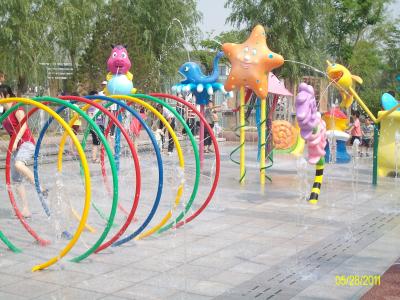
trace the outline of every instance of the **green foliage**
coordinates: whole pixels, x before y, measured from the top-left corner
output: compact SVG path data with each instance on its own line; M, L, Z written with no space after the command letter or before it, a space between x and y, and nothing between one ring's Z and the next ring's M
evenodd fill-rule
M351 69L354 75L357 75L363 78L363 85L356 85L360 96L367 104L367 105L375 116L380 109L380 97L384 91L381 90L381 82L384 66L384 62L381 57L380 52L376 45L372 42L364 41L359 41L354 49L350 62L349 68Z
M39 63L46 59L48 61L53 58L52 43L54 40L54 34L45 21L51 17L55 2L42 0L2 0L0 7L0 62L1 68L6 72L9 81L14 79L17 83L18 88L17 93L20 94L26 87L30 80L38 80L43 75L43 69Z
M203 49L197 49L191 52L191 58L199 62L205 69L206 73L211 73L213 69L213 60L217 52L221 50L221 45L224 43L242 43L247 37L247 32L244 30L231 30L233 31L223 32L214 38L208 37L207 39L200 41L200 47ZM221 60L226 62L226 57Z
M92 39L89 43L81 60L79 73L81 81L85 81L92 87L96 87L100 81L104 80L106 73L106 62L110 52L110 44L126 44L131 59L135 85L140 91L160 90L163 85L163 78L168 78L172 76L176 76L177 70L181 63L187 59L185 48L197 35L196 23L200 20L200 15L196 9L196 2L192 0L143 0L129 1L115 0L109 2L100 13L101 17L96 23ZM186 40L183 31L187 34Z
M231 24L238 26L244 26L248 32L257 24L262 24L268 29L267 40L269 47L274 51L283 55L285 59L299 61L322 69L326 68L325 62L327 58L345 65L355 74L361 76L364 81L363 85L356 85L360 95L375 114L380 108L380 98L383 92L395 89L396 83L395 79L400 69L400 21L384 22L388 18L384 9L389 0L321 0L315 1L305 0L291 1L269 0L231 0L226 2L225 6L231 8L232 12L228 19ZM295 65L286 62L281 71L281 76L292 79L292 82L298 82L299 78L305 75L317 75L309 74ZM207 41L209 47L214 46Z
M204 72L207 73L211 73L213 69L213 60L216 53L215 51L205 50L194 50L190 52L190 58L195 61L199 63L203 68L204 66Z
M65 1L57 1L57 4L55 8L55 12L58 18L54 20L54 28L56 35L56 41L62 51L65 51L71 63L74 70L76 71L77 56L81 53L89 38L94 26L93 25L98 16L98 10L101 10L103 3L99 0L93 0L89 1L81 0L71 0Z
M383 61L385 62L384 67L384 71L382 75L382 84L390 89L394 90L397 84L396 80L396 76L400 73L400 18L391 22L386 22L375 28L374 32L372 33L372 37L376 43L380 44L381 52L381 56Z
M374 26L378 24L383 20L384 10L384 4L390 2L387 0L331 0L331 8L328 15L327 22L328 30L330 37L330 41L327 46L329 54L338 62L345 65L351 60L354 48L355 48L358 42L371 26Z
M205 39L200 42L200 46L206 49L208 49L216 52L220 50L221 50L221 44L226 43L241 43L247 38L247 34L246 30L231 30L233 31L223 32L214 38L213 39L209 38Z
M398 21L381 23L375 29L365 40L360 40L355 46L349 63L353 72L362 77L364 81L363 85L359 87L360 95L375 115L381 108L380 100L383 93L391 90L395 90L396 84L396 76L399 72L400 68L400 26Z
M0 64L9 79L17 82L21 93L29 82L44 83L46 74L41 62L71 62L75 71L70 86L74 89L83 84L88 88L98 88L98 83L104 79L106 74L106 61L110 51L110 44L128 44L128 50L132 60L136 86L145 91L158 89L162 84L161 78L175 74L178 66L185 58L185 48L194 40L198 33L196 26L201 17L196 8L195 0L75 0L2 0L0 7ZM174 18L179 19L187 36L186 41L178 22Z
M126 44L131 58L135 86L144 92L158 90L171 85L171 81L177 80L177 70L182 63L188 60L186 49L191 49L191 59L198 61L205 67L207 73L211 72L213 57L224 42L242 43L256 24L262 24L267 30L267 41L271 50L281 54L287 59L308 64L322 70L326 67L325 62L327 58L349 65L351 70L364 79L364 84L358 87L360 94L369 105L379 107L377 100L382 92L397 89L396 77L400 72L400 20L383 22L386 18L384 7L388 0L228 0L224 5L233 11L226 21L243 29L224 32L214 38L208 38L196 44L198 32L196 25L201 17L196 7L197 0L3 0L0 6L0 68L6 72L9 81L16 82L20 93L31 83L44 83L46 74L40 62L71 62L75 70L74 78L70 83L71 88L76 89L78 84L83 84L88 89L99 88L99 84L106 76L106 64L111 44ZM287 61L277 72L296 83L303 75L318 75L313 70Z
M323 59L325 55L323 51L324 47L323 41L325 32L324 20L321 15L326 9L327 1L315 0L302 0L292 1L270 0L231 0L226 2L225 7L231 8L232 12L228 19L230 23L239 27L244 25L248 33L257 24L263 25L267 30L267 42L271 50L284 56L285 59L303 62L307 63L321 69L324 67ZM281 69L276 71L285 78L297 79L308 72L294 63L286 63Z

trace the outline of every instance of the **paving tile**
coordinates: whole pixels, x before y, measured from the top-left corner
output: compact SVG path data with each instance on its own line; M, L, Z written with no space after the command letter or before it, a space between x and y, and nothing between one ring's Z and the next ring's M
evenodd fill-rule
M20 296L34 298L48 293L58 289L59 288L57 285L51 284L29 279L28 279L4 286L1 289L3 292Z
M194 286L195 287L188 288L188 292L192 293L197 294L213 297L220 295L225 292L232 288L232 286L230 285L217 282L209 281L201 281Z
M164 260L162 257L157 256L152 258L145 259L139 262L134 264L137 267L141 269L152 271L163 272L177 267L183 263L177 262Z
M330 165L326 168L320 201L317 206L310 206L301 194L307 196L314 177L314 169L308 165L304 173L297 169L297 158L277 154L271 173L274 182L268 184L264 193L259 192L258 172L248 172L246 185L242 187L233 183L237 182L237 167L227 160L234 144L221 144L222 161L220 182L214 198L210 205L197 219L178 230L173 230L138 241L132 241L120 247L110 248L97 255L93 255L79 264L71 263L66 259L44 271L32 273L31 268L35 264L58 252L65 241L56 240L47 248L38 247L15 219L8 216L12 213L8 203L0 201L0 226L7 234L15 237L15 242L26 251L17 255L0 246L0 299L19 299L35 297L39 299L211 299L245 299L236 293L241 288L258 282L264 286L267 278L262 278L265 274L279 276L270 280L276 284L282 280L283 288L275 298L316 299L356 299L366 291L360 288L337 287L334 280L336 275L354 275L358 273L381 273L398 258L400 226L400 219L397 215L390 226L375 230L377 234L366 247L352 253L339 254L316 268L307 257L333 236L349 236L354 233L352 227L363 220L372 220L371 215L385 216L400 213L397 196L400 190L392 179L380 179L378 187L370 187L370 164L361 160L357 162L355 174L352 165ZM154 198L153 183L150 179L156 176L155 167L148 153L143 152L142 166L153 175L143 179L142 193L144 198ZM82 253L94 242L97 236L85 232L69 257ZM30 221L54 240L53 221L35 218ZM155 220L151 224L156 224L163 211L169 209L175 195L173 191L166 191ZM249 170L259 168L256 159L257 146L250 143L247 148ZM94 194L97 202L105 211L109 211L109 200L103 188ZM66 184L79 166L76 162L66 160L64 174ZM193 158L187 158L188 172L185 177L187 185L192 187L194 165ZM94 186L103 186L100 167L95 165L92 176ZM132 188L120 190L123 205L129 208ZM103 228L104 222L97 215L91 215L88 222L97 228ZM175 171L171 159L166 156L165 167L167 180ZM146 216L151 203L146 203L137 210L140 221ZM53 164L44 164L41 171L44 175L53 173ZM130 174L130 163L121 163L121 174ZM38 216L43 214L39 203L34 203L32 209ZM300 283L297 287L288 288L291 275ZM81 207L81 197L72 197L71 201L75 207ZM209 186L201 185L198 195L206 195L209 191ZM211 168L211 161L206 157L205 166L206 174ZM77 192L66 187L65 194L77 196ZM0 197L7 197L4 186L0 185ZM358 183L352 184L352 174L358 175ZM139 223L131 225L128 232L133 232ZM117 215L116 222L121 223L124 216ZM200 202L195 203L190 213L199 207ZM0 152L0 169L4 159ZM185 190L186 199L190 192Z
M217 282L221 283L235 286L253 278L255 276L252 274L246 273L242 273L231 270L227 270L229 271L224 271L214 276L210 277L210 281Z
M71 285L74 287L101 293L110 294L122 289L133 285L134 283L117 279L110 276L105 275L101 275L94 278L82 281L78 283Z
M155 288L154 286L146 284L137 284L139 285L132 286L128 288L121 290L115 293L116 296L125 297L129 299L164 299L167 297L177 293L179 291L175 289L159 287Z
M22 262L24 263L19 263L2 269L1 272L5 272L6 269L6 274L10 275L19 276L23 278L29 278L33 276L34 276L34 274L31 270L33 266L32 262Z
M108 295L99 299L104 300L127 300L128 298L119 297L114 295Z
M102 298L99 299L103 300L126 300L129 298L120 297L113 295L109 295L107 296L106 296Z
M146 280L146 284L152 285L156 288L160 287L176 289L177 290L184 291L195 286L200 280L193 279L181 276L179 276L169 273L163 273L159 275L151 278L152 279Z
M29 299L28 297L24 297L12 294L7 293L0 291L0 299L15 300L20 300Z
M37 300L45 300L49 299L54 300L58 300L79 299L89 300L102 299L106 296L105 294L97 293L75 288L68 287L64 287L64 288L51 292L51 293L40 296L34 299Z
M229 271L241 273L250 274L258 274L264 271L269 267L261 263L245 262L242 263L238 264L233 267L229 269Z
M216 257L225 258L233 257L242 259L247 260L253 257L265 252L266 250L270 249L270 246L253 242L247 241L241 241L230 245L214 253Z
M220 257L215 254L211 255L208 255L197 259L192 261L191 264L193 265L197 265L205 267L210 267L210 268L214 267L218 269L222 269L223 270L228 269L242 262L242 260L238 258L232 257L228 257L222 258Z
M137 283L148 279L158 275L161 273L156 271L151 271L138 268L134 265L131 265L126 267L122 268L116 270L105 274L108 277L133 283Z
M314 284L298 294L294 299L310 299L311 296L317 299L333 299L337 300L348 299L352 299L354 294L358 294L362 287L341 287L330 285L326 285Z
M20 262L15 260L9 259L3 256L6 256L4 255L0 255L1 259L0 260L0 268L2 268L10 266L17 264L21 263ZM9 253L5 254L7 255L8 254L9 256Z
M21 277L11 275L1 274L0 272L0 287L23 280Z
M214 298L212 297L201 295L190 293L184 292L181 292L174 294L165 298L165 300L204 300L210 300Z
M68 262L64 263L64 269L67 270L80 272L92 275L100 275L117 269L121 267L120 265L113 265L115 264L96 262L90 261L90 259L86 259L86 260L79 263Z
M77 272L74 271L62 270L63 271L50 269L48 270L44 270L40 272L35 272L31 278L38 281L41 281L55 284L68 286L73 284L79 282L86 280L93 276L85 273Z

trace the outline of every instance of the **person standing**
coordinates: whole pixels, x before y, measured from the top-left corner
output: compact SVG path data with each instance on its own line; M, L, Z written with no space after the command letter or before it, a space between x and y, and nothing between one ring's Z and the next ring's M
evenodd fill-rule
M164 107L162 107L162 114L166 119L172 128L174 131L175 129L175 116L169 110ZM174 147L174 142L169 132L168 133L168 155L172 155L172 154ZM165 125L160 122L161 127L159 128L161 129L164 127L164 126Z
M351 137L350 143L352 147L355 142L356 144L357 145L361 145L362 139L362 135L361 124L359 119L360 115L360 112L358 111L353 111L352 115L353 119L353 125L349 128L348 132L349 130ZM359 152L358 148L357 151ZM361 154L359 153L358 153L359 155Z
M0 86L4 84L5 80L5 76L6 77L4 72L0 70Z
M136 140L140 135L140 133L142 129L142 125L136 117L132 117L131 122L129 127L129 131L131 138L134 143L134 144L136 148ZM144 120L148 119L147 118L147 115L145 109L146 108L141 108L140 111L140 117Z
M111 148L113 155L115 154L115 134L116 126L114 122L108 118L105 118L105 123L109 124L109 122L112 122L109 135L107 137L108 142ZM115 117L118 117L118 111L117 113L118 108L117 104L114 103L108 107L108 111L112 113ZM99 92L98 93L99 96L106 96L105 92L107 87L107 81L105 80L101 82L101 87Z
M105 90L107 85L107 81L102 81L101 86L100 92L98 92L98 95L101 96L105 96L104 90Z
M213 130L214 126L213 111L214 111L213 106L213 102L211 101L210 100L206 108L205 109L205 114L204 116L207 122ZM212 143L211 138L211 133L206 129L208 128L204 127L204 151L205 153L214 152L214 151L211 147Z
M100 162L100 158L98 158L98 154L101 143L100 139L92 127L90 131L92 138L92 162L94 163L98 163ZM95 118L95 122L99 127L103 134L104 132L105 120L105 116L102 112ZM91 119L93 119L99 111L98 109L93 106L91 106L88 110L88 114ZM92 91L88 94L91 95L98 95L97 91Z
M75 119L75 120L71 128L72 128L73 132L76 135L74 136L78 136L79 131L82 124L81 118L79 114L76 111L72 110L71 109L72 114L72 118ZM70 154L76 156L77 154L75 147L71 138L70 139ZM74 102L74 107L79 108L79 106L75 103Z
M3 83L5 82L5 74L4 72L0 70L0 86L4 84ZM2 115L4 110L3 106L0 106L0 116ZM0 125L0 129L2 129L3 128L1 123Z
M221 132L221 128L219 124L219 117L217 112L215 108L215 106L212 111L213 128L214 134L217 138L220 132Z
M157 142L159 148L161 152L163 147L163 143L162 141L164 136L164 132L159 128L158 129L157 123L154 123L152 126L152 130L154 135Z
M369 155L369 149L373 141L374 133L374 126L369 118L366 118L365 121L364 125L362 127L363 136L362 139L362 145L364 149L365 147L365 156L368 157ZM362 151L362 147L361 150L361 156L363 155Z

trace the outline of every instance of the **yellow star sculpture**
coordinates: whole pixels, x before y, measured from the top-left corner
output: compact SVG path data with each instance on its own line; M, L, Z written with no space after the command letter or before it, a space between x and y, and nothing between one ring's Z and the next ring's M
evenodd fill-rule
M266 98L268 94L268 75L270 71L283 65L284 61L282 56L271 51L266 44L266 37L264 27L258 24L252 31L248 39L243 44L226 43L222 45L222 49L231 63L232 67L231 71L225 84L225 90L230 91L237 88L244 87L252 89L256 95L262 99Z

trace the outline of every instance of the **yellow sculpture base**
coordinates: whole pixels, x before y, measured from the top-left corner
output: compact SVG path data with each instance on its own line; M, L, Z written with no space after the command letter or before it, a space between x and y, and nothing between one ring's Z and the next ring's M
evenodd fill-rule
M396 171L396 162L400 171L400 144L398 147L396 160L396 132L398 136L397 138L400 140L400 111L396 111L381 120L379 144L378 149L378 176L387 176ZM378 117L382 115L385 111L381 111L378 113Z

